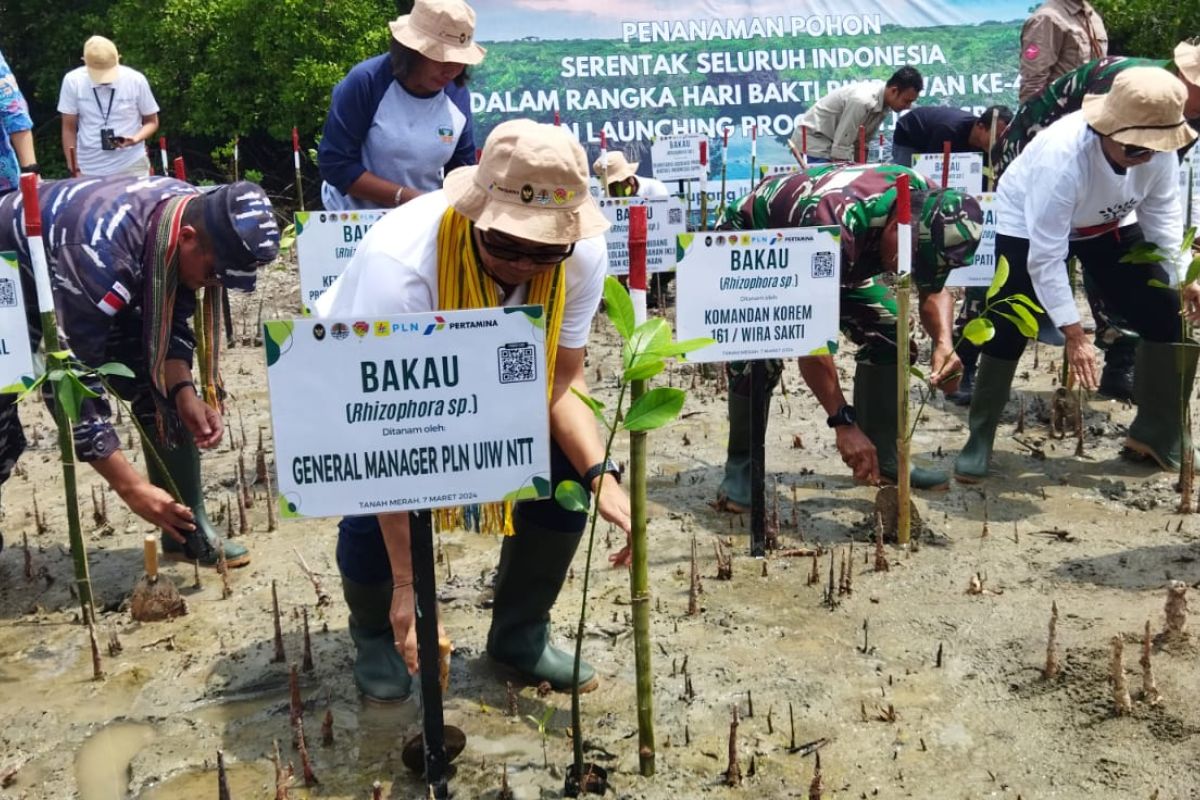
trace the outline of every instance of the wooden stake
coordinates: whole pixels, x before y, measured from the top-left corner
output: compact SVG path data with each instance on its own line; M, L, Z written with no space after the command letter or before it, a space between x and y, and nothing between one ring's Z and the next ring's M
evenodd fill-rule
M232 800L232 795L229 786L226 771L223 751L218 748L217 753L218 785L218 792L219 800Z
M276 582L273 578L271 585L272 589L273 619L274 629L274 656L271 663L284 663L286 659L282 634L279 605L278 603Z
M307 673L311 673L314 669L307 608L305 606L302 610L303 632L303 647L302 670Z
M1048 680L1057 676L1060 672L1060 665L1057 650L1057 630L1058 612L1056 602L1052 602L1052 606L1048 629L1048 638L1045 665L1043 671L1043 677Z
M702 590L698 568L697 543L696 538L694 534L691 541L691 576L689 590L687 613L689 617L699 614L698 595Z

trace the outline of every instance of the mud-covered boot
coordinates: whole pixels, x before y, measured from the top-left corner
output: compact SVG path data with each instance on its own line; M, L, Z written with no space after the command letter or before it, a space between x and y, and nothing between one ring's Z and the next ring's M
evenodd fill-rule
M881 478L890 483L896 483L898 474L897 425L898 400L896 383L897 369L895 364L858 364L854 380L854 402L858 426L871 441L876 450ZM945 471L910 467L910 485L916 489L939 490L948 488L949 480Z
M1156 343L1142 340L1137 347L1135 374L1135 392L1138 412L1130 426L1125 445L1126 450L1141 457L1152 459L1164 470L1178 470L1180 466L1182 432L1181 427L1181 403L1191 397L1197 368L1197 358L1200 348L1193 344Z
M164 558L174 561L197 562L202 566L214 568L218 566L219 556L216 546L218 541L222 541L227 567L240 567L250 563L250 556L246 548L227 539L223 540L207 515L201 479L199 453L194 443L189 441L169 449L154 442L155 452L151 452L148 441L143 441L143 447L148 477L152 484L173 495L172 482L178 491L182 503L191 509L197 529L185 533L187 541L182 545L164 531L161 536ZM163 464L169 473L170 481L163 469Z
M974 386L978 360L980 352L978 348L965 339L958 349L963 366L963 371L958 389L946 395L947 399L959 406L968 406L971 401Z
M514 521L516 535L504 538L496 577L492 621L487 642L487 654L495 661L516 671L524 681L534 685L546 682L555 690L568 691L572 687L574 655L550 644L550 611L560 591L583 531L552 530L522 519L518 509ZM593 666L581 661L579 680L580 692L592 691L599 684Z
M411 693L412 681L402 657L395 647L395 638L390 621L392 586L390 581L373 584L364 584L350 580L342 575L343 594L350 612L348 630L356 648L353 675L355 685L366 699L381 703L392 703L406 699Z
M1008 399L1013 378L1019 361L993 358L985 354L980 357L975 386L968 416L969 438L956 459L954 469L955 479L963 483L977 483L986 478L994 443L995 434Z
M1125 402L1135 402L1135 372L1137 343L1128 339L1119 339L1105 350L1105 361L1098 387L1099 394Z

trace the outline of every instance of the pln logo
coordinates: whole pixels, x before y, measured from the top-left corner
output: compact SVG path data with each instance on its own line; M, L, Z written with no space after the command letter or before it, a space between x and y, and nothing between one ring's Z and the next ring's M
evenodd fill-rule
M413 322L396 322L392 324L391 329L392 333L408 333L420 331L420 327L419 323Z
M378 337L386 337L390 335L391 329L391 324L385 320L381 320L374 323L374 334Z
M435 315L436 323L429 323L426 327L423 334L425 336L429 336L435 331L441 331L445 326L445 319L439 315Z

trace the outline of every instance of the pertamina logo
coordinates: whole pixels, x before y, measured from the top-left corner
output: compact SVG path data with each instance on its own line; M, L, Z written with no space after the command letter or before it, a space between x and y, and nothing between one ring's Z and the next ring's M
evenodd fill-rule
M445 326L445 319L439 315L435 315L436 322L428 324L425 329L423 335L427 336L431 335L434 331L441 331Z

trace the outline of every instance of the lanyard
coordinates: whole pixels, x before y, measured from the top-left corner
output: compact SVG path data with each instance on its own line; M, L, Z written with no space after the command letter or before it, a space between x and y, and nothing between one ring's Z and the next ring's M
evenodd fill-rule
M92 90L95 101L99 111L103 114L103 119L102 126L107 126L116 91L115 86L109 86L110 90L110 94L107 109L102 108L95 85Z

